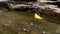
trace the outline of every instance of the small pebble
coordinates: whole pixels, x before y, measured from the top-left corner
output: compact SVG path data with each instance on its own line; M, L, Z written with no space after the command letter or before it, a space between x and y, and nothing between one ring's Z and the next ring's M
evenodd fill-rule
M24 28L23 30L25 31L27 29Z
M29 30L26 31L29 32Z
M29 32L30 30L24 28L23 31Z
M31 23L29 23L33 26L35 24Z
M8 22L11 23L11 21Z
M47 31L43 31L43 34L47 33L45 32Z

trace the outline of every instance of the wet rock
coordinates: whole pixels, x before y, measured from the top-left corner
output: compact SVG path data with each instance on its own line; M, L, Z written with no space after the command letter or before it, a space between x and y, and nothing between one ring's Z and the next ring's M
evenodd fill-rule
M59 23L60 21L60 8L57 7L59 6L51 5L45 5L47 6L42 6L40 9L40 11L37 11L37 12L40 16L46 20L47 20L51 22ZM44 10L41 10L42 8ZM48 16L49 16L49 17L48 18Z

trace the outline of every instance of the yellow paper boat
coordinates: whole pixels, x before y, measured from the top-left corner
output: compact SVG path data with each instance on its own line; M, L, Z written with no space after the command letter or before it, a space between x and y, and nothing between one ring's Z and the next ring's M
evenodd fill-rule
M36 19L42 19L44 18L40 17L36 12L34 16Z

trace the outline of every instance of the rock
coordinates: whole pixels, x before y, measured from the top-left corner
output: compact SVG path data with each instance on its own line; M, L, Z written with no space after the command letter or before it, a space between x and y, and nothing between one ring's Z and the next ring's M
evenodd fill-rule
M52 6L48 5L44 5L46 6L42 6L39 11L36 12L42 17L47 20L50 20L54 22L56 21L59 22L60 20L60 8L59 8L56 6L50 5ZM49 16L49 17L48 18L48 16Z

